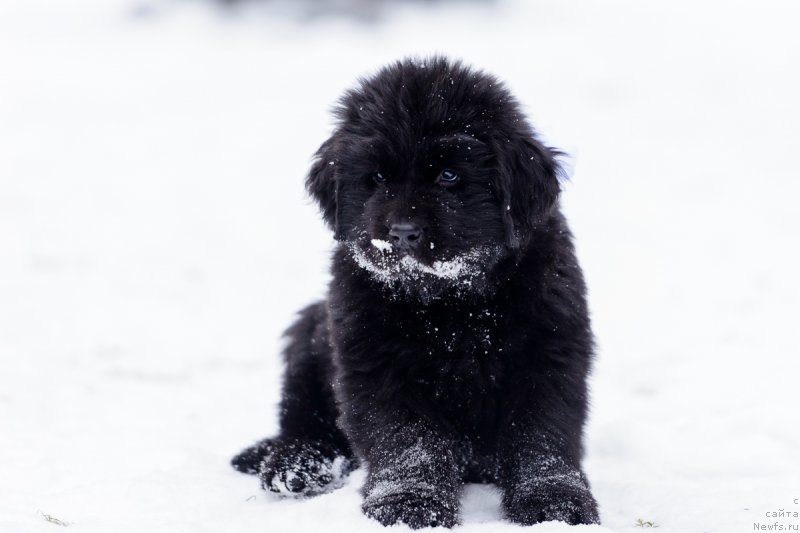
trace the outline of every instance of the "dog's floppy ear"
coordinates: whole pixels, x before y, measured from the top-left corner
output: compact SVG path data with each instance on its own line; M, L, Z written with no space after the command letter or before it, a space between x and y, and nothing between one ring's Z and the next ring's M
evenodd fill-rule
M315 153L313 162L305 183L307 191L319 206L326 225L334 231L335 238L339 239L339 233L337 219L337 183L335 178L336 174L336 160L333 140L332 138L325 141Z
M502 214L506 229L506 243L511 248L519 248L527 239L531 230L549 214L557 199L560 191L558 178L559 168L556 158L558 152L545 146L532 136L525 136L515 141L504 142L499 148L499 190L502 201Z

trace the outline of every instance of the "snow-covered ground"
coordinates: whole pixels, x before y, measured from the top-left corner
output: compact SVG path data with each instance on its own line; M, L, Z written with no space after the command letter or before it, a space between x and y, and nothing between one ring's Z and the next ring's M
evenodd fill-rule
M444 52L488 69L507 81L548 139L574 154L574 175L563 196L585 269L599 344L585 462L605 524L576 531L640 531L636 520L653 521L662 532L753 532L755 523L800 527L800 518L772 518L769 512L800 512L800 342L798 338L800 149L800 6L795 2L591 0L418 1L274 0L240 3L232 9L200 0L7 0L0 3L0 532L54 531L45 515L67 522L74 531L113 533L384 531L359 514L360 471L342 490L307 501L277 501L259 490L255 479L230 470L227 459L244 445L275 430L282 333L296 309L324 294L330 238L301 187L310 156L330 130L328 107L360 75L404 54ZM499 516L497 495L491 488L472 486L465 491L463 532L517 531ZM531 531L568 531L563 523L546 523Z

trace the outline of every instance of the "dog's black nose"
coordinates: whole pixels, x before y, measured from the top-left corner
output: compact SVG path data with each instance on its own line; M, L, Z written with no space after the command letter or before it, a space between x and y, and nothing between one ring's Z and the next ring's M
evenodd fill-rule
M422 237L422 230L418 225L411 223L396 223L391 226L389 233L393 245L402 250L409 250L417 247Z

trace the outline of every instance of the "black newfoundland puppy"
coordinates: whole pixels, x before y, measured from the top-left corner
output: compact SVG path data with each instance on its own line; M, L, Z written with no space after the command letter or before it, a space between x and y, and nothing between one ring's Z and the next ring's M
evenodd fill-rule
M333 489L359 462L368 469L362 511L385 525L403 522L413 528L458 524L460 488L463 482L491 482L500 486L505 516L521 525L556 519L573 524L598 522L597 506L581 467L582 433L587 411L587 384L593 345L582 274L573 251L570 232L558 206L559 183L554 151L539 142L512 95L494 77L443 58L407 60L390 65L345 94L336 110L337 126L331 138L321 144L306 184L337 240L328 299L302 310L299 320L289 329L279 435L256 444L232 460L237 470L257 474L266 490L286 494L314 494Z

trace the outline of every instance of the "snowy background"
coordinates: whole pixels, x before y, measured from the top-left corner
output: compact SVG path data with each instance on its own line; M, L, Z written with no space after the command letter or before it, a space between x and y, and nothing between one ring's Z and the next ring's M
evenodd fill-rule
M563 196L588 281L599 347L585 462L605 524L574 531L641 531L636 521L653 522L660 532L746 532L778 510L800 511L800 374L798 359L800 140L800 6L795 2L593 0L439 1L267 0L227 4L199 0L3 0L0 4L0 532L58 531L46 517L69 523L69 530L108 533L385 531L359 514L360 471L343 490L305 502L275 500L259 490L256 479L233 472L227 460L245 445L276 430L281 334L297 309L324 294L331 239L301 187L311 154L330 132L328 108L357 77L406 54L447 53L489 70L508 82L547 139L574 155L574 175ZM489 487L469 486L464 494L464 532L519 531L499 516L498 495ZM564 524L548 523L529 528L538 532L568 532ZM800 519L779 519L797 528Z

